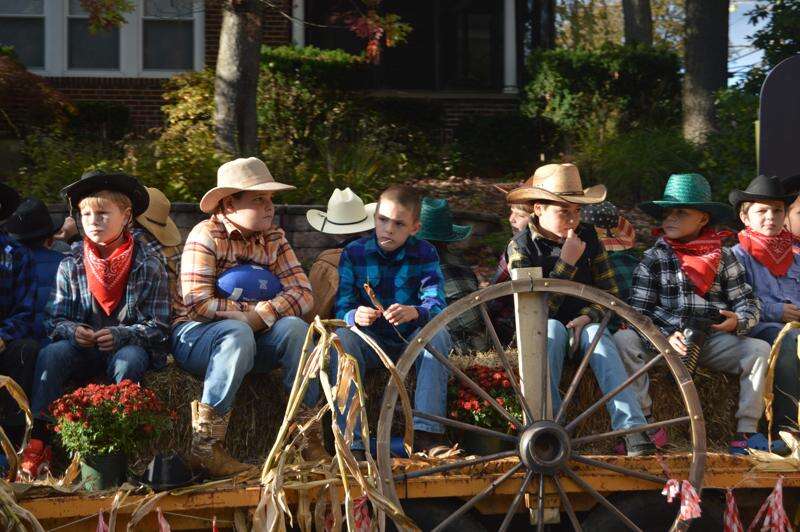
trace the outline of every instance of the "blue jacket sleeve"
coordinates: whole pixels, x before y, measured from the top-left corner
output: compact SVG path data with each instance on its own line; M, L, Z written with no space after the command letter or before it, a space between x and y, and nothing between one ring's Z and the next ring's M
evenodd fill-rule
M339 280L339 286L337 292L335 307L335 314L336 318L345 320L349 325L353 325L355 312L358 305L357 295L357 288L355 285L355 275L352 262L346 247L341 254L338 268Z
M433 259L425 264L421 273L419 295L420 304L416 308L418 312L419 316L416 322L417 326L422 327L431 319L440 313L446 306L446 302L444 290L444 279L435 249L433 251Z
M33 308L35 288L33 278L31 254L27 249L20 247L14 250L11 264L13 283L12 293L5 296L11 298L7 315L0 321L0 336L6 343L29 336L34 318Z

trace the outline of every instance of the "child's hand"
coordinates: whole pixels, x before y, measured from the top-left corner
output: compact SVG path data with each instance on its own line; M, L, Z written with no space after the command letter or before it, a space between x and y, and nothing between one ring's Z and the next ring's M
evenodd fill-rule
M686 342L684 334L680 331L676 331L671 335L669 336L668 341L671 347L677 351L679 355L684 356L687 354Z
M371 325L376 320L381 316L381 312L371 307L365 306L359 306L356 310L354 318L356 324L360 326L367 327Z
M108 352L113 350L115 341L113 335L109 329L105 328L94 333L94 339L97 346L99 350L104 352Z
M402 305L395 303L387 308L384 314L384 316L391 325L398 325L416 320L419 316L417 309L414 306Z
M266 324L260 316L254 311L218 311L214 313L216 319L230 319L244 322L248 324L254 332L259 332L266 329Z
M560 256L561 260L573 266L575 265L582 255L586 247L586 243L581 240L575 233L573 229L570 229L564 242L561 249Z
M95 338L95 334L93 330L89 328L81 326L78 326L75 331L75 340L78 345L85 348L94 347L96 344Z
M800 321L800 308L792 304L786 303L783 307L782 321L786 323L796 321Z
M567 329L573 329L573 350L579 346L580 338L581 333L584 327L591 322L590 316L582 315L567 323L566 326Z
M726 310L721 310L718 312L727 318L720 324L713 324L709 327L716 331L721 331L731 333L736 331L738 323L738 316L734 312Z

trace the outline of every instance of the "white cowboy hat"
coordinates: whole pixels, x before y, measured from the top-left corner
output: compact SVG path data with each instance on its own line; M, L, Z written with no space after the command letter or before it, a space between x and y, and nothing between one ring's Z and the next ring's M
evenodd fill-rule
M169 215L171 208L171 204L167 197L159 189L151 187L145 187L149 196L149 204L147 210L136 218L136 221L148 231L164 246L176 246L180 244L182 240L181 234L176 225Z
M578 204L589 204L600 203L605 200L607 192L605 185L597 185L583 189L577 166L569 163L563 164L548 164L537 168L531 179L522 186L510 192L507 197L507 202L512 203L523 201L545 200Z
M295 189L296 187L275 181L264 162L255 157L241 158L225 163L217 171L217 186L209 190L200 201L200 209L206 213L212 213L217 207L221 199L240 191L278 191Z
M306 212L307 221L315 230L329 234L351 234L375 229L374 216L377 203L364 204L360 197L349 188L342 190L336 188L328 201L327 213L313 208Z

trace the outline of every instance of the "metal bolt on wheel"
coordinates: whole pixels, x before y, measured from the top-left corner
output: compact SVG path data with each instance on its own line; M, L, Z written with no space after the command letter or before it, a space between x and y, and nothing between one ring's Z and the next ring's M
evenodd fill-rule
M398 361L397 370L404 380L419 354L433 336L451 321L468 310L478 307L508 376L515 375L487 312L486 302L506 296L531 294L572 296L603 307L604 315L594 339L582 358L557 412L547 414L549 388L547 384L546 353L527 353L521 348L520 360L525 356L544 358L544 371L535 397L523 392L523 386L514 378L509 379L514 393L522 408L524 421L518 420L476 383L442 354L429 349L436 358L450 370L452 376L486 402L514 427L510 435L460 421L430 415L414 410L414 415L438 422L445 426L513 442L513 449L488 455L461 459L394 477L390 449L391 428L398 396L396 384L391 379L385 391L377 430L378 464L385 494L400 505L395 482L435 475L501 459L518 459L507 471L495 476L487 485L436 526L435 531L443 530L507 482L519 484L499 530L506 531L527 493L530 507L537 514L537 530L544 530L545 498L556 495L575 530L582 530L565 487L565 480L578 488L617 517L626 528L638 531L643 523L634 523L580 475L574 464L602 469L627 477L652 482L654 489L660 489L666 481L665 477L623 467L602 456L591 457L583 450L588 443L611 440L630 433L677 425L690 425L691 443L688 479L700 492L706 455L705 426L698 396L691 377L665 339L652 322L615 297L599 289L566 280L528 278L510 281L477 291L452 304L426 325L412 341ZM629 429L577 436L576 432L582 423L662 360L666 364L680 391L685 415ZM590 357L613 316L645 336L657 350L657 355L618 386L584 409L573 419L567 419L567 411L588 368ZM539 312L532 323L527 321L522 334L547 336L547 312Z

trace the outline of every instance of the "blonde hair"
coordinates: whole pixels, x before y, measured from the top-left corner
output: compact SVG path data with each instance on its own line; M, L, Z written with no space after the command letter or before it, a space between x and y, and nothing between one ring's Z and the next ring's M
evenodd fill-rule
M126 195L120 192L111 190L99 190L101 191L94 192L80 200L77 207L81 209L85 206L96 209L102 208L108 200L124 211L133 207L130 198Z
M533 203L510 203L509 206L511 210L518 210L524 212L528 214L533 214Z

